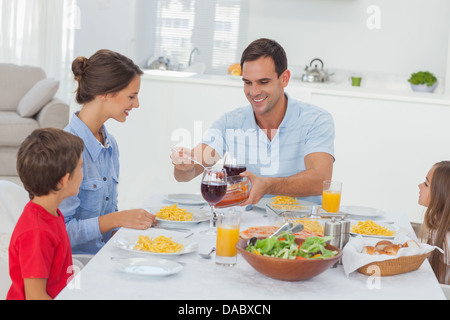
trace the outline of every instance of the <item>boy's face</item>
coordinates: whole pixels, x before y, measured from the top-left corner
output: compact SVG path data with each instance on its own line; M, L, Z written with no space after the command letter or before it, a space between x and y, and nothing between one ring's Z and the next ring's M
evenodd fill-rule
M68 187L70 194L70 196L73 196L78 195L80 186L83 179L83 172L82 168L83 164L83 158L81 155L76 168L70 177L68 181Z

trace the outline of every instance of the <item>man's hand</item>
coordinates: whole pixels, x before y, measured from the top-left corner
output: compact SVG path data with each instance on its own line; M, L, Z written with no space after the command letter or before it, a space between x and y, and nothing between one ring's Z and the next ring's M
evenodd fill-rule
M250 192L248 200L241 204L241 206L244 206L252 204L257 204L265 194L267 194L270 186L270 182L269 178L260 177L248 171L246 171L240 174L242 177L246 177L250 180L251 186Z
M195 169L195 163L189 158L191 158L192 150L187 148L181 147L177 147L179 148L174 148L173 147L172 152L170 157L172 161L172 163L175 167L175 169L183 172L192 171Z

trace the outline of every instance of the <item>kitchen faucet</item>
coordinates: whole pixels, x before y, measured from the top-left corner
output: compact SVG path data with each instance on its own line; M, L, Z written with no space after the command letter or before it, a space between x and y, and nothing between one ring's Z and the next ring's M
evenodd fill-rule
M195 47L191 52L190 55L188 66L190 67L192 63L192 58L194 53L197 52L198 54L200 53L199 49Z

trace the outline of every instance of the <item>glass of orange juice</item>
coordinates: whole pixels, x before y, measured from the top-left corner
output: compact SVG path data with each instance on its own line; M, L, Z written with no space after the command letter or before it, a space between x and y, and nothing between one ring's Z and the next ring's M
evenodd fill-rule
M239 236L241 217L241 213L233 208L228 209L230 210L224 211L219 213L218 217L217 232L216 255L216 264L222 265L231 266L235 265L237 261L237 251L236 246L239 240Z
M323 182L322 208L326 211L332 213L338 213L340 208L341 195L342 191L342 182L338 181L328 180Z

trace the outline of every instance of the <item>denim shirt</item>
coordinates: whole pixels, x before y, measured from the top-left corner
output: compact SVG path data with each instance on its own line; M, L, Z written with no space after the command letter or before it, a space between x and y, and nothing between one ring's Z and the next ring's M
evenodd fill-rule
M119 173L119 153L117 143L113 136L109 135L105 127L102 127L105 140L103 145L97 140L87 126L74 114L70 122L65 130L81 138L85 144L85 148L83 154L83 180L80 187L78 195L65 199L59 207L65 218L66 226L69 236L73 253L80 254L96 254L111 237L112 230L101 235L100 231L98 218L107 214L118 211L117 202L117 188Z

